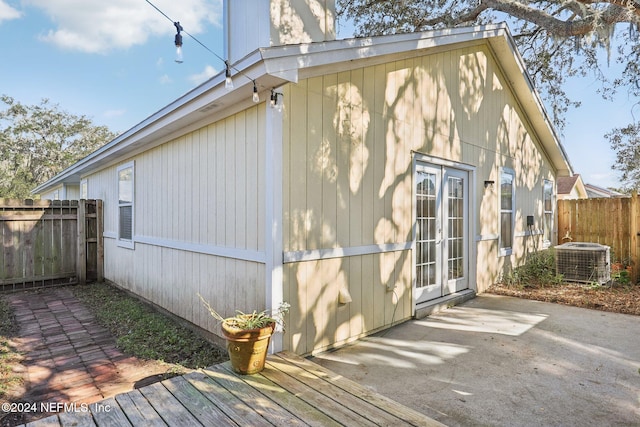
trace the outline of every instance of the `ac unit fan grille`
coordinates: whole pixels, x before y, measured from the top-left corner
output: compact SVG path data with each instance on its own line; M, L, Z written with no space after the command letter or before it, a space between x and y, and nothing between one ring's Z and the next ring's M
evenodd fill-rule
M555 247L556 257L556 269L557 273L562 275L565 281L576 282L594 283L604 284L610 281L610 247L593 243L584 243L572 242Z

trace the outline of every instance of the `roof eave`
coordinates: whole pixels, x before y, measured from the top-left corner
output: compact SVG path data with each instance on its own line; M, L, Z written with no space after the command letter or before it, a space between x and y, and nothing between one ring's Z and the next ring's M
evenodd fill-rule
M49 180L33 189L31 193L38 194L65 183L78 183L83 176L92 171L106 167L135 153L146 150L179 136L189 129L196 128L203 123L209 122L217 115L227 115L238 109L252 104L251 97L253 89L253 81L258 82L261 93L276 85L282 84L283 80L276 76L268 76L259 51L257 51L233 65L235 70L239 70L234 79L235 88L231 91L227 90L224 85L225 76L222 72L174 101L95 151L64 170ZM265 98L263 92L260 97Z
M538 92L535 88L531 79L525 68L524 61L516 47L515 42L506 24L504 28L504 37L493 38L488 41L496 54L501 66L519 100L543 147L557 172L558 176L571 176L574 172L567 153L560 140L551 121Z
M296 82L301 78L319 74L335 67L337 63L346 68L388 61L396 57L404 57L408 54L419 55L423 50L436 51L461 43L488 43L494 52L544 147L559 175L572 175L572 169L565 151L556 135L540 98L524 68L524 64L506 24L458 28L416 33L403 34L274 47L259 49L232 66L239 74L234 80L236 87L231 93L224 88L224 73L219 74L176 100L96 151L34 189L33 193L40 193L63 183L78 182L82 176L170 140L213 120L251 105L250 99L254 81L258 82L260 91L266 91L287 82Z

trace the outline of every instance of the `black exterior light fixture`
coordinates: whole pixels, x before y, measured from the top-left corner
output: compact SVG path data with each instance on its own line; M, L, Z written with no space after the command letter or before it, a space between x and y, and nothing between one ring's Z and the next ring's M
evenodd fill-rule
M278 97L284 95L281 93L277 92L273 89L271 89L270 102L270 106L280 111L282 106L278 102Z
M254 103L259 103L260 101L258 91L255 80L253 80L253 92L252 99Z

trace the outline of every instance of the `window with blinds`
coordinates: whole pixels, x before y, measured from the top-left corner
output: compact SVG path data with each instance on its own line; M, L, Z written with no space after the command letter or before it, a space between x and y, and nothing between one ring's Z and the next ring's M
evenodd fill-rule
M500 236L499 240L500 244L500 255L510 255L512 250L514 229L514 215L515 199L514 182L515 174L512 170L504 168L501 173L500 180Z
M543 243L546 247L551 245L554 221L554 205L553 182L545 179L543 186L543 191L544 227L544 231Z
M118 184L118 239L121 246L133 248L134 200L134 164L131 162L117 168Z

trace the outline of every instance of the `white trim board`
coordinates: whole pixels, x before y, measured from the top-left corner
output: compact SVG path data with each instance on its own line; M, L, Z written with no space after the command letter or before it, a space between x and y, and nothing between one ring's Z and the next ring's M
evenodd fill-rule
M259 263L265 263L266 259L266 252L235 248L223 247L218 246L158 238L147 236L143 236L135 235L133 241L136 244L141 244L191 252L208 255ZM115 232L104 232L103 237L109 239L117 239Z
M290 263L319 260L324 259L339 258L353 256L358 256L408 250L412 249L412 242L404 242L400 243L395 243L338 248L321 249L285 252L283 254L283 263Z

